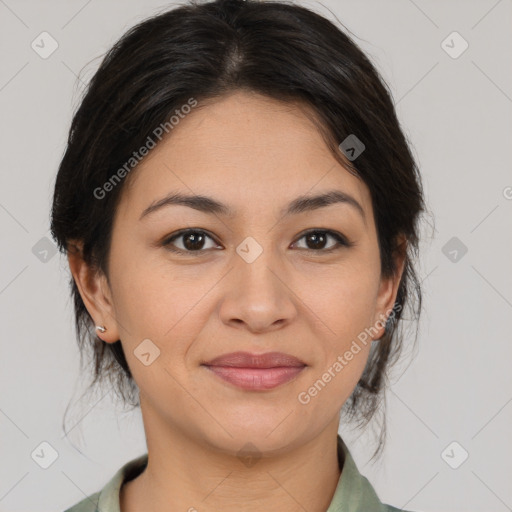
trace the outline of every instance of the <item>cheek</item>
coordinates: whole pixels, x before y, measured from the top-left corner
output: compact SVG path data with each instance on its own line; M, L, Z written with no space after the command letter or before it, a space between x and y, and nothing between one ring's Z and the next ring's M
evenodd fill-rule
M351 394L365 368L372 342L368 330L372 325L375 309L376 294L378 285L378 275L372 265L361 259L344 265L336 269L303 282L300 294L307 306L306 310L319 319L318 326L319 345L324 353L319 352L318 367L312 372L310 394L308 390L304 390L319 408L323 404L330 410L327 404L341 406Z
M359 334L363 330L368 327L374 316L378 286L378 276L374 266L363 258L352 258L335 267L324 269L320 272L312 272L306 277L301 277L300 291L299 293L304 302L321 321L324 325L323 329L328 337L340 348L348 341Z
M202 328L208 305L207 294L217 280L212 275L199 277L190 272L180 272L179 268L171 270L168 262L149 257L146 253L138 256L132 250L130 258L118 259L111 276L116 314L121 336L127 359L134 357L133 352L144 339L151 339L161 350L159 360L167 366L177 367L177 361L183 361L185 353Z

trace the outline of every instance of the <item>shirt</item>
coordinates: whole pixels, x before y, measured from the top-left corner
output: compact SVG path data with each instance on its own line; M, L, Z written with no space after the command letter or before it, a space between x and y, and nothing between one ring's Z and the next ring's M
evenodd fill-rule
M367 478L360 473L347 447L338 434L337 439L338 458L342 471L331 502L326 512L408 512L382 503ZM141 474L147 465L148 457L147 453L128 462L120 468L106 485L99 491L85 498L64 512L120 512L120 490L123 484Z

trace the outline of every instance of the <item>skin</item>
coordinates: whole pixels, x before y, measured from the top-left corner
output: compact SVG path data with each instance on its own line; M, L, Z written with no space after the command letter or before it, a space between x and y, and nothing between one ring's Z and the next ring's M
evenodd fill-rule
M237 92L192 110L135 169L122 195L113 226L109 279L89 268L77 254L68 254L70 267L85 304L96 325L105 325L107 332L97 334L108 344L120 339L138 388L149 456L148 469L121 489L121 511L142 510L160 512L172 510L225 511L243 510L326 511L340 477L336 447L340 410L360 379L369 354L371 339L353 358L307 405L296 399L327 371L364 329L375 325L393 307L403 269L403 256L397 256L398 273L391 279L381 278L377 236L369 190L363 182L348 172L331 154L319 132L302 108L248 92ZM308 365L294 380L268 391L245 391L226 383L200 364L217 356L239 350L259 353L279 351L294 355ZM170 205L139 219L145 208L172 191L208 195L234 209L233 218L201 212L183 205ZM364 209L365 219L349 204L340 203L282 218L278 211L300 195L313 195L332 189L341 190L356 199ZM199 247L201 253L175 254L158 242L179 230L191 227L208 231L204 244L194 245L185 236L175 239L174 248ZM339 246L333 237L316 246L302 232L311 229L337 231L355 244L351 247ZM149 339L160 349L160 356L146 367L133 353L143 339ZM241 258L235 250L250 235L264 250L252 264ZM250 441L261 458L250 467L242 463L237 453ZM382 323L373 339L379 339L384 331Z

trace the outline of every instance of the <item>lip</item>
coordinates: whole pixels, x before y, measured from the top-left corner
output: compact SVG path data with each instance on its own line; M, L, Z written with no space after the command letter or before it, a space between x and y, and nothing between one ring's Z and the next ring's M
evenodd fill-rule
M292 380L306 368L306 364L294 356L278 352L271 352L263 354L253 354L246 352L236 352L220 356L202 365L226 382L246 390L266 390L274 388Z
M256 354L240 351L221 355L210 361L202 364L209 366L218 366L244 368L262 368L264 369L280 367L301 367L306 366L304 362L291 355L279 352L269 352L261 354Z

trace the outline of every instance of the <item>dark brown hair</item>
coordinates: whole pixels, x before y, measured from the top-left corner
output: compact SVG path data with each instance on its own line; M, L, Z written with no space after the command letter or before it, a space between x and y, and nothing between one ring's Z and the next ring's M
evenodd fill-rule
M314 113L326 141L336 158L367 185L371 194L381 259L381 272L384 277L393 276L397 236L402 233L408 239L405 267L398 290L395 313L388 322L383 337L373 345L364 373L343 409L348 418L364 426L380 407L388 367L397 359L403 344L403 333L397 332L405 306L409 305L418 320L421 310L421 288L412 262L418 251L419 214L426 211L419 172L395 112L392 96L385 82L357 44L330 20L292 2L241 0L219 0L211 2L182 5L149 18L127 31L108 52L90 82L72 120L67 146L56 177L50 230L61 251L72 250L71 241L83 242L82 258L94 268L108 276L108 258L113 220L122 190L137 168L100 199L93 193L109 180L173 113L192 97L200 104L236 90L249 90L283 101L301 103ZM99 339L72 277L70 281L81 361L86 347L91 350L95 369L91 387L108 377L112 386L125 402L138 407L137 389L119 341L110 345ZM364 143L365 150L352 162L339 146L351 133ZM385 421L382 426L377 453L383 444Z

